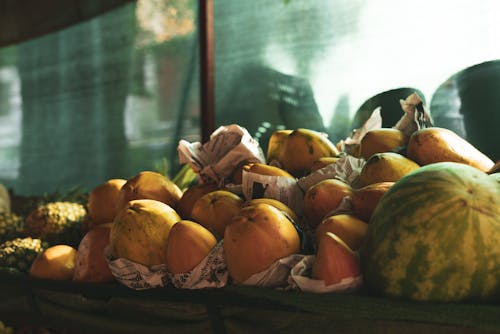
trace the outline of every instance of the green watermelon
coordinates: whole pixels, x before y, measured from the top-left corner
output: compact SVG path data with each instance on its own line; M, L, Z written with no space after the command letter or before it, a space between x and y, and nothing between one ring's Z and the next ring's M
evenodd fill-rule
M365 283L372 292L386 296L423 301L447 301L479 300L500 298L500 185L496 179L477 169L464 164L449 162L440 162L421 167L397 181L381 199L374 212L370 221L365 242L360 251L362 269Z

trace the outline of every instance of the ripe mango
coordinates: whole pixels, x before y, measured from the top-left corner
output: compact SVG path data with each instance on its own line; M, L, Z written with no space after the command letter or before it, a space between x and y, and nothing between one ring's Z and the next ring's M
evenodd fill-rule
M379 128L368 131L361 140L360 149L360 155L367 161L373 154L377 153L386 152L390 152L396 149L396 148L404 146L406 144L406 140L404 134L401 130L393 128Z
M119 196L121 187L128 181L124 179L110 179L96 187L89 193L88 202L88 211L92 226L109 223L112 222L117 213L118 209Z
M233 218L231 223L227 226L225 231L223 248L226 259L228 271L231 278L237 283L242 283L254 274L265 270L273 263L283 257L299 252L300 248L300 239L298 233L290 220L281 212L273 206L265 203L261 203L245 207Z
M196 184L191 186L185 191L180 199L176 210L180 217L184 219L190 219L193 206L196 201L202 196L210 192L214 191L218 189L217 185L212 183L204 183L202 184Z
M153 199L164 203L175 209L183 193L179 187L171 180L167 177L159 173L150 171L143 171L138 174L129 180L121 187L119 197L118 207L120 209L126 206L129 201L137 199Z
M326 135L319 132L307 129L296 129L289 134L285 142L283 153L279 161L285 170L296 177L300 177L310 173L312 167L314 162L321 157L334 157L338 156L339 152L336 146L328 139Z
M425 165L437 162L454 162L463 163L472 166L481 170L487 172L494 166L494 162L470 143L452 131L448 129L436 127L431 127L415 131L410 138L407 147L407 156L421 165Z
M352 189L350 185L338 179L327 179L321 181L307 190L304 197L304 214L307 224L311 229L315 229L321 222L327 214L339 207L344 197L348 196L352 196Z
M365 165L363 166L358 179L355 186L358 188L364 187L371 184L383 182L394 182L414 170L420 167L417 163L398 153L392 152L383 152L381 153L377 153L373 155L367 160Z
M30 268L29 274L34 277L55 280L72 280L75 268L75 261L77 250L68 245L58 244L60 245L55 245L48 248L37 256L33 262Z
M239 212L244 203L244 201L237 195L226 190L215 190L217 191L210 192L200 197L195 203L192 209L191 215L191 219L208 229L219 238L223 237L226 226L230 223L232 218Z
M256 205L260 203L263 203L271 205L275 207L286 215L294 222L299 225L299 219L295 212L291 209L285 204L278 200L270 198L255 198L257 199L252 199L246 203L245 202L244 207L254 205Z
M270 162L274 160L281 161L281 157L283 152L285 142L288 136L293 130L275 130L271 135L268 142L268 147L266 157L266 162Z
M245 171L262 175L273 176L282 176L292 178L296 178L289 173L281 168L261 163L253 163L251 164L247 164L244 168Z
M380 182L378 183L374 183L358 189L354 189L352 194L351 201L352 207L355 215L365 222L368 223L374 210L382 196L390 189L395 182Z
M209 253L217 243L216 237L207 229L201 225L195 222L187 220L182 220L174 224L167 239L165 258L166 265L169 271L174 274L186 273L194 269Z
M324 281L327 286L339 283L344 279L357 277L361 274L359 261L356 255L350 247L339 237L333 233L327 232L320 237L318 249L316 253L316 257L312 269L312 278Z
M336 235L346 243L353 251L357 251L361 246L363 244L368 227L367 223L366 223L355 216L350 214L339 214L328 217L317 226L315 233L315 238L318 245L324 234L328 232L334 233Z
M114 281L114 277L109 267L104 254L105 249L109 243L109 239L112 223L105 224L101 224L93 228L85 234L78 246L75 262L75 268L73 277L73 281L78 282L90 282L101 283Z
M113 256L117 258L123 258L149 267L154 265L163 264L167 238L173 225L181 219L174 209L162 202L150 199L140 199L131 201L117 214L112 225L110 233L110 246Z

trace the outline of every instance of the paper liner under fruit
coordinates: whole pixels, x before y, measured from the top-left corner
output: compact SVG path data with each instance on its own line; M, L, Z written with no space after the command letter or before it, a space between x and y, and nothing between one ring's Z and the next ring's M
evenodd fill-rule
M166 266L162 264L149 267L123 258L114 258L111 252L110 245L105 248L104 254L109 267L115 279L120 283L134 290L142 290L163 287L167 286L169 283L169 278Z
M289 278L292 268L306 255L298 254L293 254L286 257L280 259L276 261L263 271L252 275L247 280L242 283L244 285L248 285L255 286L276 288L289 289Z
M264 163L265 159L264 155L257 141L253 139L246 129L235 124L226 126L222 126L215 130L211 135L209 141L203 144L199 142L190 143L185 140L180 140L177 150L180 164L188 163L204 182L213 182L223 187L228 181L237 167L242 163L246 162L253 163L257 162Z
M228 280L227 266L223 252L223 244L221 240L209 253L194 269L187 273L179 274L174 274L170 273L164 264L148 267L138 263L122 258L114 259L108 246L105 250L105 254L108 265L113 275L118 282L134 290L141 290L164 287L171 285L177 288L190 289L213 288L219 288L225 286Z
M342 279L339 283L328 285L326 285L324 281L311 278L312 269L315 259L315 255L308 255L303 257L292 267L288 281L289 289L317 293L329 293L338 292L348 293L353 292L361 288L363 280L361 275Z
M224 287L228 281L228 274L226 262L223 249L223 240L221 240L197 266L191 271L187 273L177 274L169 273L171 283L175 288L190 289L215 288Z

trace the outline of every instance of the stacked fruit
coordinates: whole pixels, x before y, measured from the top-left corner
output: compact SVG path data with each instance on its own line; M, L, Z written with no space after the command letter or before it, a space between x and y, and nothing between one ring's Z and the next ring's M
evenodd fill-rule
M9 207L0 212L0 266L14 269L23 272L28 272L36 257L47 248L60 244L64 244L71 248L77 246L85 232L87 211L85 203L86 197L80 192L71 191L63 195L56 193L49 196L35 197L25 197L12 194L11 200L9 197Z
M370 291L385 295L422 300L454 300L491 298L500 294L500 189L498 165L465 140L446 128L430 127L408 132L398 128L380 128L367 131L359 140L357 149L346 151L341 144L335 145L324 134L307 129L277 130L270 138L265 162L253 156L209 174L221 176L218 180L202 179L183 190L172 180L157 172L143 171L129 179L110 179L93 189L84 204L66 201L54 201L35 206L26 216L2 213L2 236L11 240L0 248L0 265L16 267L37 277L78 281L111 282L116 280L136 289L166 285L177 280L185 283L197 275L205 280L223 280L214 285L207 283L198 286L222 286L228 282L239 284L256 284L258 277L281 262L292 268L305 257L312 265L304 274L312 281L321 282L326 288L362 278ZM23 256L24 262L16 260L12 254ZM290 277L280 276L286 285ZM138 274L146 282L138 283Z

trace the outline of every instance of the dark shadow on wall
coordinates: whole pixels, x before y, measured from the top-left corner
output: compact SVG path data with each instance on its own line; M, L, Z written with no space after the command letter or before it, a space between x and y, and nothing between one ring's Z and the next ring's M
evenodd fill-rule
M492 60L468 67L458 72L445 81L435 92L431 101L431 112L435 120L436 126L448 128L456 132L489 157L495 161L500 160L500 133L499 129L500 119L500 60Z
M247 65L233 75L228 93L217 102L216 124L221 125L236 123L246 128L252 136L257 139L265 153L270 135L275 129L289 129L306 128L318 131L326 131L323 121L318 109L311 86L306 79L282 73L273 69L257 65Z
M351 124L351 128L352 130L360 128L376 108L380 107L382 119L382 127L392 127L397 123L404 114L404 112L401 106L400 100L404 100L413 93L417 93L425 103L425 95L418 89L410 87L401 87L382 92L371 97L364 102L357 110Z

